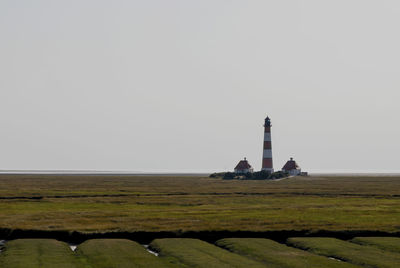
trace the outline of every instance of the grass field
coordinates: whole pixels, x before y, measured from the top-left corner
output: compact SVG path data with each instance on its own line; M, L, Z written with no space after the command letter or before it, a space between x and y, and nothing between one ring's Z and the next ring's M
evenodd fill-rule
M316 255L303 250L301 250L284 245L268 239L248 238L230 238L217 241L217 245L227 249L233 252L253 259L257 261L262 262L268 265L268 267L295 268L301 268L318 267L322 268L337 267L337 268L344 267L359 267L345 262L340 262L321 256Z
M312 177L294 178L277 181L226 181L219 179L195 177L144 176L60 175L0 175L0 228L32 230L60 230L90 232L137 231L210 231L228 230L233 231L306 230L363 230L395 232L400 230L400 177Z
M103 268L122 268L145 267L152 267L156 268L161 267L177 267L151 254L141 245L133 241L122 239L95 239L86 241L77 247L76 251L77 255L82 257L82 259L86 259L90 267Z
M288 238L288 244L320 255L337 258L354 264L368 267L393 268L399 267L400 263L400 254L388 251L384 251L375 247L368 246L364 246L353 243L332 238Z
M350 241L361 245L363 245L374 246L381 249L386 251L390 251L398 253L400 253L400 238L396 237L357 237L353 239Z
M275 266L266 266L260 263L233 253L197 239L179 239L156 239L151 243L151 247L158 251L160 253L160 257L171 261L175 260L178 263L182 263L187 267L222 268L237 267L237 268L241 267L245 268L250 267L258 268L265 267L277 267Z
M85 260L75 256L67 244L53 239L19 239L17 240L11 241L6 244L6 249L0 253L0 268L53 268L55 267L60 268L87 268L91 266L85 265Z
M158 252L158 256L148 253L144 246L130 240L122 239L95 239L87 240L79 245L74 252L69 248L68 244L52 239L19 239L6 242L4 251L0 253L0 268L123 268L143 267L165 268L178 267L219 268L229 267L245 268L249 267L290 268L322 267L326 268L377 267L400 267L400 254L393 252L391 247L386 251L374 246L359 245L355 243L331 238L292 238L288 239L289 246L266 239L254 238L228 238L217 241L215 245L197 239L183 238L165 238L163 239L156 239L149 245L152 249ZM385 246L394 244L390 240L396 240L395 238L373 237L374 243ZM357 238L357 242L368 241L363 238Z

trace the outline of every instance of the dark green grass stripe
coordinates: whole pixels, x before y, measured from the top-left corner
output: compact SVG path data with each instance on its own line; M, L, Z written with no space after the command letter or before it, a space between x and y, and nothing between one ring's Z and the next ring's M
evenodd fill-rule
M303 250L301 250L284 245L268 239L256 238L229 238L217 241L217 245L227 249L233 252L276 267L292 267L296 268L321 267L327 268L332 267L358 267L349 263L341 262L313 254Z
M391 268L396 268L400 267L400 254L382 250L378 248L369 246L364 246L349 242L333 238L325 238L318 237L314 238L288 238L287 243L291 245L320 255L332 257L340 259L359 265L368 267Z
M173 265L151 254L141 245L133 241L124 239L94 239L92 240L88 240L77 247L76 252L79 256L86 258L88 263L94 267L99 268L123 268L144 267L148 268L169 267L173 267Z
M352 238L351 242L356 243L362 245L372 246L387 251L395 252L400 254L400 238L396 237L357 237L353 239Z
M9 268L73 268L90 267L81 259L74 254L66 243L51 239L19 239L17 240L9 241L6 245L4 251L0 253L0 267Z
M155 239L150 246L160 252L160 258L166 258L173 259L189 267L199 267L212 268L216 267L220 268L229 267L272 267L247 258L233 253L203 241L195 239Z

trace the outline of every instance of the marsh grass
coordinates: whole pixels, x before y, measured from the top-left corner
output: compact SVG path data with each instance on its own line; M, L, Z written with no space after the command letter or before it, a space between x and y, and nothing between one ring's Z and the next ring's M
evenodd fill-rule
M362 245L372 246L386 251L390 251L395 252L400 254L400 238L398 237L357 237L351 240L351 242Z
M216 244L235 253L245 256L264 263L274 267L300 268L317 267L324 268L337 267L337 268L344 267L359 267L348 263L330 259L326 257L316 255L303 250L298 249L287 246L268 239L252 238L228 238L217 241Z
M102 268L115 268L154 267L154 268L161 267L174 267L173 265L168 263L168 261L158 258L150 253L141 245L133 241L122 239L95 239L86 241L77 247L76 251L77 255L87 260L91 267Z
M288 244L313 253L346 261L354 264L368 267L393 268L399 267L400 263L400 255L392 252L384 251L378 248L369 246L364 246L349 242L333 238L322 238L290 238L287 240Z
M188 267L202 267L207 268L222 267L250 267L254 268L261 267L269 267L255 261L220 248L200 240L183 238L179 239L173 238L175 239L156 239L149 245L159 253L160 258L164 258L177 263L181 263Z
M51 239L17 239L19 240L8 241L5 247L5 250L0 253L0 267L9 268L87 268L91 268L85 262L85 260L78 257L74 254L66 243Z
M400 230L400 177L306 177L286 179L281 181L226 181L219 179L196 177L92 175L0 175L0 228L31 230L60 230L85 232L146 231L228 231L323 230L337 231L360 230L395 232Z

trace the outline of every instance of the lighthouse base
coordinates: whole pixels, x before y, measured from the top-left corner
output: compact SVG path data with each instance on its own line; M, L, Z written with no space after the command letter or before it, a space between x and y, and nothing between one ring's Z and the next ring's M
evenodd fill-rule
M271 173L271 175L274 171L274 169L272 168L262 168L261 171L265 171Z

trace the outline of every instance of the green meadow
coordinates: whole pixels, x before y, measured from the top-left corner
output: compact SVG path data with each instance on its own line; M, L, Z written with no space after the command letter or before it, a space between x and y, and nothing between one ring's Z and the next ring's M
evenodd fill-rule
M315 237L317 238L289 238L287 242L290 245L316 254L334 258L351 263L367 267L396 268L400 266L400 254L380 249L376 247L361 245L333 238Z
M160 258L172 261L182 264L186 267L201 267L216 268L222 267L230 268L228 267L244 268L249 267L260 268L267 267L261 263L228 251L203 241L196 239L174 238L166 239L155 239L150 245L152 248L160 253ZM277 266L268 266L271 267L279 267Z
M387 251L391 251L400 254L400 238L398 237L357 237L351 240L351 242L362 245L373 246L381 249Z
M155 256L151 254L141 245L133 241L122 239L94 239L92 240L88 240L77 247L76 251L77 255L86 260L90 267L103 268L123 268L146 267L158 268L159 267L176 267L175 265Z
M334 268L359 267L345 262L340 262L302 250L287 246L268 239L254 238L228 238L217 241L217 245L233 252L247 257L266 264L267 267L294 268L306 268L310 267L331 268L336 267Z
M67 244L53 239L20 239L7 242L5 250L0 253L0 268L51 268L86 268L91 266L85 265L85 260L76 256Z
M367 238L361 237L348 241L331 238L318 237L298 238L287 239L286 244L262 238L225 238L212 243L190 238L165 238L153 240L148 247L153 251L149 252L145 245L126 239L90 239L80 243L74 251L64 242L53 239L19 239L7 241L0 253L0 268L123 268L146 267L162 268L181 267L218 268L229 267L245 268L249 267L284 268L306 268L310 267L333 268L374 267L395 268L400 266L400 255L398 251L393 250L393 246L398 246L398 237L375 237Z
M298 177L276 181L251 181L233 180L227 181L205 177L93 175L0 175L0 228L31 230L58 230L88 232L143 231L239 231L319 230L338 231L361 230L395 232L400 231L400 177L354 177L326 176Z

